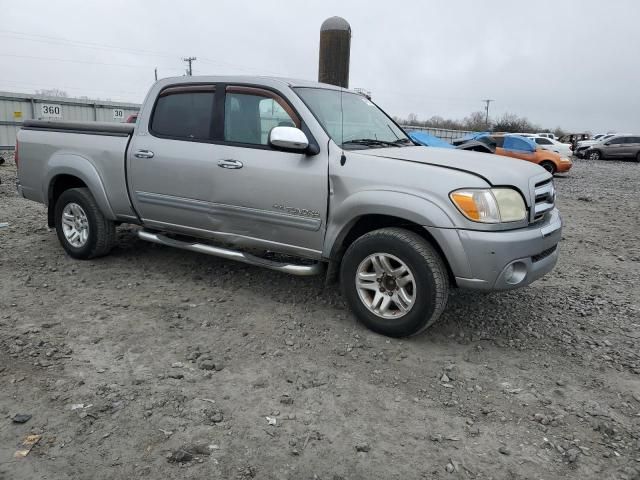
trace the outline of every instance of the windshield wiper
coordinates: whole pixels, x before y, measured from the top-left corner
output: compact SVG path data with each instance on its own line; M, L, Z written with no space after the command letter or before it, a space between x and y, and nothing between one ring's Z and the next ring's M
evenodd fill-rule
M393 142L396 145L406 144L410 144L412 145L414 144L412 140L409 138L401 138L403 139L399 139Z
M343 142L342 146L349 145L361 145L370 147L381 146L388 146L399 147L400 145L395 142L373 139L361 138L363 139L354 139Z

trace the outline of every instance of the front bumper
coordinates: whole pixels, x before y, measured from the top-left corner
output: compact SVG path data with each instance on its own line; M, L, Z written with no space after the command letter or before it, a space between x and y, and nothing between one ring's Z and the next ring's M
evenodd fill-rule
M557 166L557 173L564 173L568 171L572 168L573 164L571 160L567 158L562 158L564 159L561 159Z
M525 286L545 275L553 269L558 259L558 244L561 238L562 220L558 209L550 211L543 221L525 228L511 231L487 231L455 230L459 241L458 247L446 246L443 250L453 271L457 285L462 288L489 290L506 290ZM460 262L459 258L452 262L449 258L449 254L466 256L466 262Z

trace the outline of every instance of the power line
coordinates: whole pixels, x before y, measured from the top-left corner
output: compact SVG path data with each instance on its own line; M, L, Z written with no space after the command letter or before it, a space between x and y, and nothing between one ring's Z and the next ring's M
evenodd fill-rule
M0 85L9 85L13 87L17 87L32 86L38 88L56 88L62 90L72 90L84 92L102 92L102 94L112 95L125 94L140 96L145 94L146 90L131 91L113 90L105 90L90 88L89 89L82 87L63 85L52 85L48 83L37 83L29 82L13 79L2 78L0 81Z
M53 61L73 63L97 65L112 66L143 69L147 69L150 67L154 67L153 65L135 64L137 65L129 64L109 63L69 59L26 55L4 54L0 54L0 57L6 57L41 60L48 61ZM179 71L182 70L175 67L163 66L161 68L172 70Z
M188 76L192 76L192 62L198 59L195 57L187 57L182 60L188 63L188 67L186 71L186 72Z
M21 32L8 30L0 30L0 36L8 36L16 39L44 43L49 44L54 43L73 46L83 48L88 48L102 50L114 50L124 52L130 52L142 55L167 58L175 59L180 56L177 54L169 55L166 51L162 52L152 51L99 43L74 40L60 37L41 35ZM274 72L259 68L240 65L218 59L213 59L200 56L199 61L216 65L225 65L229 68L231 68L246 72L258 72L261 74L272 74L280 76L289 76L281 72Z

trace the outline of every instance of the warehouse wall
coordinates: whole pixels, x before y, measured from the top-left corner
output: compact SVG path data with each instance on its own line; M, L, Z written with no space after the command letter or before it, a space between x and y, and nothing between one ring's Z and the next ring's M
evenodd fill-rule
M0 149L14 149L16 134L25 119L56 119L74 121L86 121L123 122L130 114L138 112L140 104L74 98L52 97L28 94L5 92L0 92Z

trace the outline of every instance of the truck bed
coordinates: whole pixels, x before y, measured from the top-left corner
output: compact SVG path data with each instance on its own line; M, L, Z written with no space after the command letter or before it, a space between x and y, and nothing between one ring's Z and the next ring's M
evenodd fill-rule
M20 167L19 172L19 189L25 198L47 204L51 193L51 185L60 179L64 180L65 176L72 176L81 180L90 189L104 213L110 220L134 221L136 217L129 200L127 189L125 161L127 146L134 131L135 124L96 122L81 122L38 120L26 120L18 135ZM107 190L103 185L110 185Z

